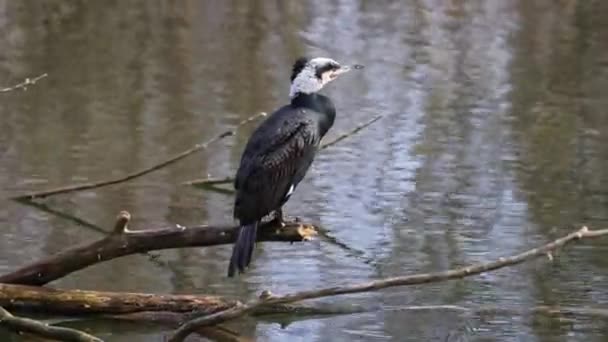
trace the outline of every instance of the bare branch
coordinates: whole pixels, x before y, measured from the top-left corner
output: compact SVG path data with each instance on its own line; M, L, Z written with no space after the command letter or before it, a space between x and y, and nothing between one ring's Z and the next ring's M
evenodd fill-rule
M8 92L13 91L18 89L27 90L27 87L31 85L35 85L38 81L48 76L48 75L49 74L45 73L33 78L27 78L22 82L13 86L0 89L0 93Z
M185 227L181 226L142 230L130 230L126 228L130 218L130 214L124 210L118 216L114 231L109 235L97 241L70 248L44 259L7 274L0 276L0 283L32 285L42 285L76 271L97 263L132 254L171 248L214 246L233 243L238 233L238 225L224 225ZM310 240L317 234L313 226L296 223L286 223L286 227L278 227L274 221L262 225L259 230L258 241L282 241L293 242Z
M259 113L242 121L234 128L219 134L206 142L202 144L198 144L169 158L166 160L151 166L128 174L120 177L80 184L66 186L47 190L39 191L23 195L13 197L10 199L21 201L47 197L52 195L69 193L79 191L103 187L128 181L160 169L176 162L198 151L206 149L210 145L226 137L234 135L239 127L266 115L266 113Z
M0 306L0 325L16 332L23 332L30 333L35 335L60 341L89 342L102 342L102 340L86 333L81 331L69 328L51 326L41 322L32 319L15 316Z
M382 118L382 115L377 115L371 119L361 124L360 124L350 131L343 134L342 134L334 139L325 143L321 145L319 149L323 150L336 144L347 138L352 136L371 125L377 121Z
M208 178L197 179L189 181L183 182L182 185L199 186L215 185L224 184L228 184L233 182L235 178L229 177L220 178L212 177L206 177Z
M373 291L391 287L430 283L462 278L494 270L508 266L519 264L531 259L544 256L549 252L563 246L572 241L584 238L590 238L608 235L608 229L603 230L589 231L586 226L576 231L545 245L507 258L503 257L491 262L483 263L440 272L396 277L369 282L300 292L281 296L275 296L266 291L257 299L217 313L197 318L186 323L176 330L170 341L175 342L182 341L195 329L205 326L213 325L242 316L259 308L264 305L289 303L304 300L339 295Z
M365 122L360 124L353 129L347 132L340 135L332 140L322 144L318 150L323 150L336 144L352 136L371 125L382 118L382 115L378 115ZM187 181L182 183L182 185L198 186L201 187L214 185L227 184L234 182L234 178L230 177L216 178L218 177L208 177L204 178Z

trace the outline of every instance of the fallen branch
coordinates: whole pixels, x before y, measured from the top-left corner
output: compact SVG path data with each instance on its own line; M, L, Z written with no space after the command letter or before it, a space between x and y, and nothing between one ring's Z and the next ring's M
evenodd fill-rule
M102 342L102 340L86 333L78 330L62 327L55 327L32 319L14 316L2 307L0 307L0 326L2 326L18 333L23 332L30 333L35 335L60 341L91 342Z
M0 283L31 285L43 285L73 272L101 262L127 255L157 250L173 248L214 246L233 243L236 239L238 227L234 225L183 227L179 226L165 228L133 231L126 228L131 216L128 212L123 211L118 216L113 233L99 240L67 249L47 258L29 265L7 274L0 276ZM260 226L258 237L258 241L280 241L295 242L309 240L316 234L315 227L298 223L287 223L285 227L279 228L273 221Z
M360 124L350 131L342 134L332 140L322 144L319 148L319 150L323 150L336 144L347 138L352 136L371 125L382 118L382 115L378 115L365 122ZM225 177L221 178L213 177L209 177L205 178L187 181L182 183L182 185L187 185L201 187L224 184L228 184L234 181L234 177Z
M174 163L194 153L207 148L210 145L226 137L234 135L239 127L259 118L267 113L258 113L238 123L236 127L232 129L219 134L206 142L202 144L196 144L191 148L175 155L164 161L149 167L128 174L120 177L87 183L66 186L47 190L39 191L23 195L12 197L13 200L32 200L38 198L44 198L52 195L61 194L90 189L103 187L128 181L152 172Z
M27 78L22 82L13 86L0 89L0 93L8 92L13 91L18 89L27 90L27 87L31 85L35 85L38 81L48 76L48 75L49 74L45 73L33 78Z
M439 272L396 277L364 283L306 291L280 296L275 296L266 291L257 299L217 313L196 318L182 325L171 338L171 342L183 341L192 331L201 327L218 324L244 315L257 309L262 306L272 304L284 304L304 300L345 294L349 294L373 291L391 287L430 283L462 278L494 270L508 266L519 264L531 259L542 256L547 256L551 259L551 252L556 249L576 240L608 235L608 229L591 231L584 227L583 228L545 245L507 258L503 257L491 262L472 265L451 270Z
M211 313L229 308L235 305L235 301L211 295L171 295L139 293L112 292L77 290L62 290L44 287L8 284L0 284L0 306L8 309L28 312L61 315L121 314L133 313L145 311L189 312Z
M132 321L155 322L164 320L168 317L181 323L198 316L225 310L240 304L238 301L212 295L183 295L140 293L116 292L81 290L65 290L34 286L7 284L0 284L0 306L13 310L51 315L88 316L95 314L94 318L105 318ZM283 304L269 305L260 308L254 314L260 316L279 315L307 316L334 315L342 315L369 311L369 309L356 305L338 306L331 304L315 303L310 305Z

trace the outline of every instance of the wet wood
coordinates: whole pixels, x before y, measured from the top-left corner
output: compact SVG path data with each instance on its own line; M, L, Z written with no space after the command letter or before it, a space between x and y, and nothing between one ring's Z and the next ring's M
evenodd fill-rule
M33 319L15 316L0 306L0 326L4 327L17 333L28 333L36 336L59 341L76 342L103 342L101 339L81 331L74 329L62 327L55 327Z
M133 231L128 229L127 225L130 219L130 214L126 212L120 212L113 233L99 240L73 247L4 275L0 276L0 283L31 285L43 285L89 266L126 255L158 250L173 248L214 246L233 243L236 239L239 228L235 225L228 225L185 227L177 226L158 229L150 229ZM313 226L296 223L288 223L283 227L278 227L273 221L261 226L258 233L258 241L275 241L294 242L310 240L317 233Z
M62 290L43 287L6 284L0 284L0 305L10 310L23 310L28 312L61 315L114 314L121 314L145 311L194 312L206 312L211 313L226 309L235 305L237 302L212 295L175 295L140 293L91 291L81 290Z

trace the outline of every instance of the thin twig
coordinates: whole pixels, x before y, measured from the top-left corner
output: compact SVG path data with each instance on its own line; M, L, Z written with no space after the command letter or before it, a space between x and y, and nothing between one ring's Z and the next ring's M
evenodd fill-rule
M16 332L23 332L30 333L35 335L60 341L93 342L104 342L100 339L81 331L69 328L52 326L32 319L15 316L0 306L0 325Z
M45 73L33 78L27 78L22 82L13 86L0 89L0 93L8 92L13 91L18 89L27 90L27 87L31 85L35 85L37 81L38 81L48 76L48 75L49 74Z
M608 318L608 308L604 307L586 307L564 306L553 306L541 305L522 309L499 306L466 307L457 305L451 305L426 305L404 306L385 306L379 309L385 312L390 311L422 312L427 311L454 311L466 313L470 312L479 315L510 315L508 316L531 314L547 316L554 316L571 317L575 316L592 317L605 319Z
M174 163L194 153L207 148L210 145L226 137L234 135L239 127L267 114L262 112L252 116L238 123L236 127L232 129L219 134L202 144L197 144L190 148L175 155L164 161L146 168L128 174L124 176L98 181L61 187L47 190L39 191L23 195L12 197L13 200L32 200L36 198L42 198L58 194L63 194L78 191L92 189L125 182L152 172Z
M365 122L360 124L351 130L347 132L342 134L328 142L321 144L318 150L323 150L336 144L347 138L352 136L371 125L382 118L382 115L378 115ZM215 177L208 177L206 178L196 179L188 181L182 183L182 185L188 185L193 186L204 187L214 185L226 184L234 182L234 178L230 177L225 177L221 178Z
M182 185L201 186L212 185L225 184L232 183L234 179L231 177L218 178L212 177L208 177L203 179L199 179L183 182Z
M373 291L391 287L430 283L462 278L498 269L504 267L518 264L537 257L545 256L550 252L575 240L608 235L608 229L591 231L584 227L576 231L545 245L507 258L503 257L491 262L471 265L451 270L433 273L419 274L389 278L370 282L305 291L295 293L282 296L275 296L266 291L260 298L211 315L204 316L191 320L180 327L171 338L171 342L183 341L193 330L203 326L218 324L244 315L255 310L262 305L288 303L304 300L339 295Z
M350 131L342 134L332 140L322 144L319 149L323 150L336 144L347 138L352 136L371 125L383 117L382 115L377 115L371 119L361 124L360 124Z

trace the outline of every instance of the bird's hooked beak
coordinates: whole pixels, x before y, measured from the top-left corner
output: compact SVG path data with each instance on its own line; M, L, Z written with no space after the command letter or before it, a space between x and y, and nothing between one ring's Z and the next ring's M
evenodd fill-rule
M363 65L357 64L353 64L352 66L344 65L342 65L338 68L330 71L330 75L329 76L331 80L335 79L342 74L343 74L354 69L363 69L364 67Z

